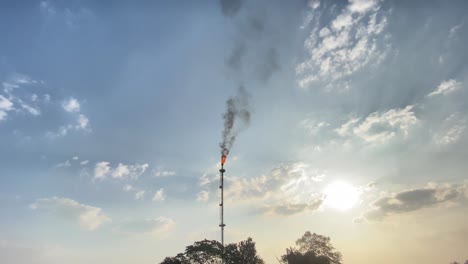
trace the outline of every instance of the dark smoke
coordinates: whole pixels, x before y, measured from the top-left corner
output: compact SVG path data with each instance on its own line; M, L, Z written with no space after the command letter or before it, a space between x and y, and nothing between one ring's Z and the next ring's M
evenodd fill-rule
M227 156L234 142L239 131L239 129L244 128L249 125L250 121L250 113L249 100L250 96L243 86L240 87L236 96L229 98L226 103L227 104L227 108L226 112L223 116L224 122L224 129L222 134L223 140L220 144L221 150L221 154Z
M273 25L265 8L259 8L249 9L247 5L245 14L236 15L242 7L243 8L243 0L220 0L221 11L225 16L229 17L235 21L236 33L231 51L225 59L225 64L234 76L244 76L245 71L250 73L246 76L250 76L265 83L280 69L280 62L277 50L277 40L271 36L276 34L277 30Z
M228 67L236 71L239 71L241 67L241 61L246 51L245 45L241 44L239 44L234 47L229 56L225 61Z
M261 64L260 64L258 69L259 79L265 82L277 71L280 69L279 63L278 60L278 55L276 49L272 47L266 52L264 56Z
M221 8L224 15L233 17L240 9L242 4L242 0L222 0L220 1L221 5Z

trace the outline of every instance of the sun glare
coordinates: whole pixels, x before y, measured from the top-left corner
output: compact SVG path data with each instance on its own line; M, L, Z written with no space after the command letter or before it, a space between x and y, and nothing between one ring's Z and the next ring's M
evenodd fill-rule
M344 211L348 210L352 208L358 203L359 193L357 189L351 185L345 182L333 182L326 186L324 191L325 197L325 205L337 210Z

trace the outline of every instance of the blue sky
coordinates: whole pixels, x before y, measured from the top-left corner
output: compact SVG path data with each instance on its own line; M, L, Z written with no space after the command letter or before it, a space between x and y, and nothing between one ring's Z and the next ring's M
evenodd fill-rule
M468 227L467 129L468 123L468 54L465 47L468 40L467 2L463 1L390 1L368 0L332 1L178 1L104 2L100 1L3 1L0 6L0 150L0 259L8 263L154 263L182 251L185 246L203 238L218 239L218 176L221 136L226 102L242 86L249 92L250 126L235 126L240 131L226 163L226 241L233 242L252 236L262 257L271 264L306 230L330 236L335 247L343 253L345 263L441 263L467 259Z

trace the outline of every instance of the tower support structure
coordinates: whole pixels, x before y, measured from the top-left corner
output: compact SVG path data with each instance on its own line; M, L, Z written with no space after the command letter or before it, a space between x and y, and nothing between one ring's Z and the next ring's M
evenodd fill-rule
M221 229L221 242L223 249L223 253L224 251L224 227L226 226L224 222L224 174L225 172L224 165L222 162L220 172L220 184L219 186L221 195L220 198L221 199L220 202L219 207L220 205L220 222L219 226ZM223 258L223 262L224 264L224 260Z

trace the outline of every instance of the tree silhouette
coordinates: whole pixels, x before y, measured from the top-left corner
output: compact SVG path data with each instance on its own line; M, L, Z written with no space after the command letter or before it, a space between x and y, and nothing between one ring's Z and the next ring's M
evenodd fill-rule
M316 256L314 252L310 251L305 253L302 253L295 249L291 248L287 249L286 248L287 253L281 257L281 262L291 264L330 264L330 260L327 258L323 256Z
M303 236L296 241L296 246L299 248L290 248L286 250L286 254L282 256L280 260L282 263L293 264L341 264L342 258L341 253L337 252L330 242L330 238L307 231Z
M461 264L459 262L455 261L453 262L449 263L451 264ZM468 260L467 259L464 263L464 264L468 264Z
M236 243L232 243L225 246L224 251L220 242L213 240L204 240L195 242L193 245L187 246L184 253L180 253L174 257L167 257L159 264L216 264L220 263L224 257L224 263L229 264L264 264L264 262L257 254L254 241L249 237L247 240Z

